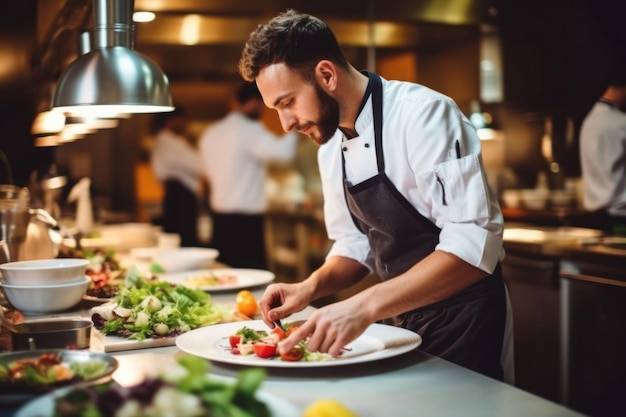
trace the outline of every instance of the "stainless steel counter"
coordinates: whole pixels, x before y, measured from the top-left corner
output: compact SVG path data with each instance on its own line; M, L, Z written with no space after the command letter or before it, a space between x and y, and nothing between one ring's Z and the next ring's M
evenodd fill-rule
M401 416L452 416L477 417L494 416L503 417L580 416L581 414L539 397L422 352L418 349L403 355L378 361L352 365L301 369L283 368L269 369L262 389L289 401L301 412L310 404L322 398L334 398L362 417ZM146 376L176 370L176 356L182 354L175 346L170 346L112 353L121 363L113 378L122 385L128 385L138 382ZM233 365L222 364L213 362L210 373L233 378L241 368ZM213 295L215 303L233 304L235 296L232 292ZM87 310L68 312L64 315L87 315ZM264 289L256 288L253 293L259 297ZM309 308L298 316L305 316L313 310ZM0 414L6 416L11 415L5 412Z
M624 415L626 407L621 400L621 390L626 382L626 334L623 330L626 326L626 250L607 245L608 240L598 231L591 229L516 225L505 230L505 249L507 254L503 264L513 306L515 328L516 370L520 387L585 413L600 416Z

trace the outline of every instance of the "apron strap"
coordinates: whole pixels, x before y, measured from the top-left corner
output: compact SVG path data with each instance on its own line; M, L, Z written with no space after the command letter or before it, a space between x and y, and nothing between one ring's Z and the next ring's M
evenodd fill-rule
M381 78L376 74L368 72L369 79L372 84L372 96L373 118L375 141L375 147L376 151L378 172L383 174L385 170L385 166L382 142L383 113L382 84Z

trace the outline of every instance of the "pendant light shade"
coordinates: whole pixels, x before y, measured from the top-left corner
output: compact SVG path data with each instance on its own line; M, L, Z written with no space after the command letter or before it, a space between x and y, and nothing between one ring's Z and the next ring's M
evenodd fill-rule
M120 113L153 113L173 110L168 79L158 66L148 58L132 49L134 32L132 22L134 0L94 0L94 47L88 52L80 55L63 73L57 83L52 102L52 108L66 113L79 114L86 114L104 117Z

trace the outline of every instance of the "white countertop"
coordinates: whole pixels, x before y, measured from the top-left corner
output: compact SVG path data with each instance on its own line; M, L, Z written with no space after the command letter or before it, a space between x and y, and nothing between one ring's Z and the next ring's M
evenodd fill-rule
M420 351L419 349L399 356L372 362L340 366L313 368L268 368L267 377L261 389L291 402L301 412L310 404L322 398L334 398L361 417L410 416L448 416L479 417L494 416L503 417L580 416L581 414L536 396ZM175 371L177 367L176 357L182 353L176 346L167 346L116 352L110 354L119 360L119 367L112 377L121 385L130 385L140 381L146 376ZM235 377L241 366L212 362L210 373L226 377ZM213 301L225 304L234 304L235 292L213 294ZM88 310L69 312L63 315L88 315ZM258 298L262 294L263 288L252 290ZM92 346L92 350L99 350L98 346ZM311 311L306 310L300 317Z

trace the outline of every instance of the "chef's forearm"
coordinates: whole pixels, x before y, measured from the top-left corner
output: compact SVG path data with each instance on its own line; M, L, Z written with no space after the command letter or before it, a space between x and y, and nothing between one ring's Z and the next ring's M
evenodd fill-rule
M327 259L322 266L313 272L302 284L310 286L310 292L313 300L332 294L349 287L355 284L368 274L369 270L362 264L350 258L339 256L334 256Z
M356 295L357 301L368 310L368 315L375 321L391 317L444 300L488 275L483 271L471 265L452 254L441 251L435 251L430 255L403 274L371 287Z

